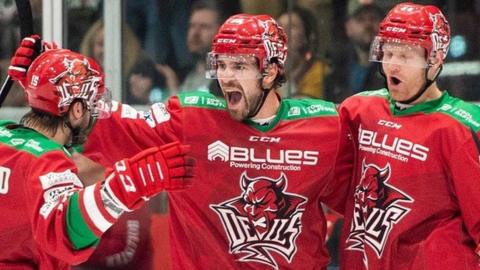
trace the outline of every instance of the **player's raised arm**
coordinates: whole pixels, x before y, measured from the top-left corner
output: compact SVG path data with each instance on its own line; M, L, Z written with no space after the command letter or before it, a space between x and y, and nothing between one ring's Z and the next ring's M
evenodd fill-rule
M108 116L108 102L101 69L95 61L78 53L63 49L52 49L41 54L31 63L27 63L26 73L17 73L14 79L23 81L31 111L24 115L20 124L10 121L0 121L0 179L2 183L0 193L0 218L4 221L0 227L0 233L5 241L0 241L0 268L17 269L27 266L42 269L67 269L68 265L80 263L88 258L104 232L114 224L122 213L138 209L143 203L164 190L180 190L190 187L193 175L194 159L189 156L190 146L176 142L147 149L130 158L121 159L99 179L88 179L95 184L84 187L78 176L78 171L66 147L82 143L97 118ZM11 64L18 63L19 49L13 59Z

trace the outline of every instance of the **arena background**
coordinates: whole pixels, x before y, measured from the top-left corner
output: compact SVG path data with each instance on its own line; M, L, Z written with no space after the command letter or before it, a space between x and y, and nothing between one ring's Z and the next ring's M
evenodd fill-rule
M36 31L44 40L53 41L59 46L88 54L101 62L106 75L106 85L112 92L113 99L132 104L135 108L146 109L151 102L163 101L170 95L184 90L179 87L196 61L203 61L188 51L187 39L191 9L199 0L31 0ZM350 61L341 57L354 53L356 47L351 36L347 35L348 20L358 15L358 10L365 6L373 5L383 13L399 1L385 0L381 1L369 0L211 0L206 2L216 7L223 18L236 13L266 13L276 18L298 6L308 10L314 19L309 31L313 34L299 42L307 47L300 54L307 63L313 60L321 66L321 87L313 94L301 93L295 79L298 74L293 68L286 73L289 79L281 95L294 97L313 96L340 102L349 92L334 92L341 88L335 80L352 81L358 76L354 70L350 73L342 73ZM448 90L451 94L473 102L480 102L480 19L480 0L441 0L437 1L412 1L417 3L438 5L449 20L452 31L452 39L447 61L439 79L440 88ZM10 58L19 42L19 24L13 0L0 0L0 77L5 78ZM0 112L0 118L18 120L26 111L23 93L19 86L15 85ZM162 79L153 81L146 98L141 101L130 96L135 73L145 77L151 73ZM335 242L338 217L334 214L329 217L331 222L329 244L333 256L332 269L336 266ZM153 229L165 233L167 226L162 216L168 214L164 197ZM156 234L156 248L167 249L168 234ZM155 265L163 265L157 269L168 269L168 262L158 254ZM294 40L290 38L289 54L294 55ZM293 26L286 29L290 37L294 31ZM306 64L299 60L299 71ZM98 40L103 29L103 40Z

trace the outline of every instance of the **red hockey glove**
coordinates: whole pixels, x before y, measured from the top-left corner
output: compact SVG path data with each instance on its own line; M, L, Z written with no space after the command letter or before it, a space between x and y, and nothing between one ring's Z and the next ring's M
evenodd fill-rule
M41 40L40 36L35 34L28 37L23 38L20 44L11 60L10 65L8 69L8 75L14 80L19 82L23 85L25 85L26 74L28 69L31 64L39 54L43 51L47 51L52 49L56 49L59 47L54 42L50 43Z
M41 46L37 45L41 40L39 35L33 35L28 37L24 37L11 60L10 65L8 69L8 74L13 80L18 81L24 85L24 82L26 78L26 73L30 65L37 56L38 56Z
M118 208L124 211L131 211L142 206L144 201L149 199L163 190L171 191L184 189L191 186L194 170L195 160L186 154L190 151L190 146L175 142L159 147L154 147L143 151L131 158L120 161L115 164L115 167L108 176L102 188L104 192Z

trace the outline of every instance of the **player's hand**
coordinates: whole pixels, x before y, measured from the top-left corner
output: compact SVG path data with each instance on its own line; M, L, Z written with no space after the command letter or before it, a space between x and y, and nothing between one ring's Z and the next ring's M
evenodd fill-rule
M28 37L24 37L11 60L10 65L8 69L8 74L13 80L18 81L23 84L26 78L26 73L29 67L35 58L39 55L41 47L40 44L41 40L39 35L33 35Z
M57 44L53 42L42 41L39 35L34 34L28 37L23 38L20 44L11 60L10 65L8 69L8 75L14 80L19 82L23 85L25 85L26 74L28 69L31 64L35 59L41 52L59 48L58 47Z
M107 177L103 186L106 193L110 195L114 203L120 208L125 211L131 211L140 207L144 201L149 199L163 190L179 190L187 188L191 185L194 174L194 170L195 160L186 154L190 151L190 146L175 142L158 147L154 147L143 151L131 158L120 161L116 163L114 168Z

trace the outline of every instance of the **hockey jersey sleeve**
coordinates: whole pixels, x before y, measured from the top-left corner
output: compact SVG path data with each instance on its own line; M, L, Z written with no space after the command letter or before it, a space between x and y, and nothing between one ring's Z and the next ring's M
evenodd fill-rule
M119 159L134 155L142 150L147 148L164 144L177 140L182 141L182 126L184 114L179 101L177 97L172 97L166 104L160 103L156 103L151 106L148 111L138 111L129 105L116 102L113 103L113 111L111 117L97 121L84 146L83 153L91 158L97 155L101 155L102 165L110 165Z
M28 181L25 192L27 203L30 207L29 211L32 227L32 233L35 240L41 250L57 258L70 264L77 264L84 261L90 256L93 251L93 247L98 243L99 235L95 235L89 228L80 211L76 211L78 208L78 191L84 187L77 175L77 170L74 164L67 158L63 152L59 150L55 150L44 154L41 158L37 159L30 164L29 169L25 171L25 177Z
M350 194L352 182L354 164L355 148L353 142L349 116L347 109L341 105L338 109L339 114L340 128L337 151L332 181L328 186L332 198L327 200L327 204L333 209L344 216L345 210L345 206Z
M480 168L480 145L478 141L479 134L472 131L471 134L455 134L452 138L463 138L467 137L467 139L459 140L458 144L450 142L446 144L452 154L446 158L448 166L448 170L451 174L453 190L463 218L467 231L474 240L476 245L476 252L480 257Z

